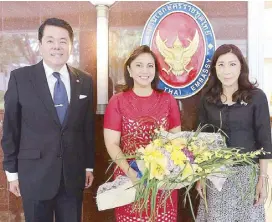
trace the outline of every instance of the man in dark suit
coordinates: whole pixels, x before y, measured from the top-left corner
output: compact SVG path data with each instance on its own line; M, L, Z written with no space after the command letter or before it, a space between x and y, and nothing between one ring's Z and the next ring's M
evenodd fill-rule
M20 68L11 72L8 89L5 95L5 108L2 144L4 155L3 166L8 178L10 191L17 196L22 196L26 222L53 222L54 218L56 222L79 222L81 218L81 212L84 186L86 188L91 186L93 180L94 154L94 133L93 88L91 77L87 74L66 64L70 55L74 36L72 28L66 21L54 18L49 18L39 27L39 35L40 49L43 60L36 65Z

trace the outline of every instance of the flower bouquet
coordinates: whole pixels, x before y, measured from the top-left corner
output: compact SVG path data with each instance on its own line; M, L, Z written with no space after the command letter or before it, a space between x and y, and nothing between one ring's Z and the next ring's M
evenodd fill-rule
M145 147L139 148L134 155L125 156L128 159L136 159L133 163L134 167L141 177L136 185L132 185L128 189L135 194L134 203L135 208L141 213L150 209L149 214L150 218L154 218L156 214L156 204L163 206L171 195L172 190L186 187L186 195L189 200L192 212L192 205L189 192L196 181L201 180L210 179L218 190L222 189L223 184L229 174L234 173L227 168L237 164L248 164L257 167L253 159L261 154L266 154L262 149L254 152L242 153L240 148L227 148L223 138L220 133L205 133L201 132L203 127L194 132L182 132L175 134L168 133L162 129L156 130L152 141ZM158 203L156 197L159 190L163 190L163 196ZM131 199L127 204L134 202ZM137 164L135 168L135 161Z

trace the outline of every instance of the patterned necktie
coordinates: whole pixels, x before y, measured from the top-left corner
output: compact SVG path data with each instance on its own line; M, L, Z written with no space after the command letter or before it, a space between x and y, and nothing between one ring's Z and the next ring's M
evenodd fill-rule
M60 73L56 72L54 72L53 75L57 80L54 87L54 93L53 98L56 110L61 124L63 124L63 123L66 113L68 106L68 98L66 89L64 84L60 77Z

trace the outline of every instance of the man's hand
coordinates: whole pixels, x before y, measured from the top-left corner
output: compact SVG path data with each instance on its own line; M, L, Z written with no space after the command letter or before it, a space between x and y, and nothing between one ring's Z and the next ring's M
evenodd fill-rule
M13 193L14 195L18 197L21 196L19 186L19 182L20 181L17 180L9 182L9 191Z
M93 180L94 179L93 172L89 171L86 171L86 175L85 188L87 188L91 187Z

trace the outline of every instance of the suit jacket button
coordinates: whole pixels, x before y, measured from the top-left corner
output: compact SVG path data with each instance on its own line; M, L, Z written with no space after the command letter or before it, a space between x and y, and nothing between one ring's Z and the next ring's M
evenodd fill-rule
M57 157L61 159L62 157L62 155L57 155Z

